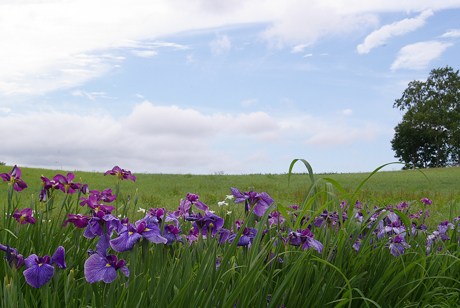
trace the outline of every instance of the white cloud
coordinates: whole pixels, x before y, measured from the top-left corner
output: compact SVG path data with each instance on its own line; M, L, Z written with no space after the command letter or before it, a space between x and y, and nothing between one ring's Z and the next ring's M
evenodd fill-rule
M354 112L350 109L343 109L345 110L341 110L341 113L344 115L350 115Z
M219 55L230 50L231 46L231 44L230 40L227 35L218 35L217 38L210 43L211 52L215 55Z
M95 100L98 97L105 98L109 98L113 99L113 97L109 97L107 93L105 92L88 92L78 89L76 90L70 91L70 94L74 96L80 97L84 97L84 96L91 100Z
M11 109L6 107L0 107L0 113L10 113L11 111Z
M203 0L199 1L139 0L134 6L131 1L90 0L42 1L25 0L1 2L0 7L0 29L9 29L0 33L0 68L0 93L6 95L20 94L39 95L51 91L79 86L92 79L101 77L120 65L123 59L115 56L119 50L139 50L143 56L151 56L157 48L169 48L175 50L186 50L190 47L171 42L151 42L167 35L201 30L212 31L223 26L256 24L268 26L260 35L272 46L295 46L293 50L301 49L300 45L311 44L322 37L345 34L378 26L378 13L420 11L430 9L434 11L460 7L459 0L434 1L430 0L391 0L385 1L345 0L275 1L259 0L217 1ZM222 36L220 41L216 41L215 52L223 52L232 46L228 37Z
M302 57L310 57L314 55L311 53L309 54L307 54Z
M402 69L423 69L428 66L429 62L437 58L444 52L446 48L454 44L449 43L445 43L436 41L428 41L426 42L421 42L405 46L400 50L396 59L391 66L391 70Z
M415 18L407 19L407 18L401 21L395 22L389 25L386 25L368 35L365 39L363 43L357 46L358 54L364 54L369 53L371 49L385 44L387 40L395 36L400 36L413 31L421 27L425 24L425 20L429 17L433 15L432 10L424 10L420 15Z
M144 96L140 94L135 94L136 97L140 98L144 98Z
M359 141L369 143L373 142L376 138L377 132L378 130L376 126L368 123L365 127L359 129L339 126L335 127L330 127L322 131L317 133L313 136L304 142L305 145L323 147L330 147L347 146Z
M127 117L116 119L102 112L86 115L54 112L25 114L21 115L8 114L1 117L0 130L12 132L0 135L2 147L2 160L12 164L35 167L55 168L55 162L59 162L66 170L92 170L105 171L117 164L138 172L164 172L183 173L188 172L205 173L223 169L227 173L249 172L248 162L259 159L259 161L274 161L269 146L285 144L299 144L299 140L305 140L305 136L311 136L305 144L313 146L337 145L359 141L366 142L372 141L372 128L360 129L343 121L338 124L336 120L326 120L309 116L300 116L287 118L273 117L262 111L234 115L217 113L208 116L192 109L182 109L176 106L156 106L147 101L135 106ZM214 149L213 143L225 140L228 148ZM232 151L238 142L244 144L245 151L241 153ZM54 142L48 142L51 135Z
M254 104L258 102L258 99L250 99L246 100L245 99L242 103L241 101L241 105L244 107L247 107Z
M152 57L158 54L158 52L153 50L132 50L131 52L135 55L141 57L147 58Z
M460 37L460 29L454 29L450 30L443 34L441 37Z
M306 47L310 45L308 44L300 44L302 45L298 45L292 48L291 53L294 53L303 52Z

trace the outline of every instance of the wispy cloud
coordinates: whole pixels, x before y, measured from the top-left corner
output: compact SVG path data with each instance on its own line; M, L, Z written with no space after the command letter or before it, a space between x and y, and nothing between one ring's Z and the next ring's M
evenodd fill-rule
M429 41L425 42L421 42L405 46L400 50L396 59L391 66L391 70L402 69L422 69L426 68L431 61L437 58L444 52L446 48L453 45L452 43L448 43L436 41Z
M141 57L147 58L152 57L158 54L158 52L153 50L139 50L133 49L131 52L135 55Z
M310 57L314 55L311 53L309 54L307 54L302 57Z
M421 27L425 24L425 20L429 17L433 15L432 10L424 10L420 15L415 18L406 19L384 26L368 35L365 39L363 43L357 46L357 50L359 54L365 54L370 52L374 48L383 45L391 38L395 36L400 36L413 31Z
M114 97L109 97L107 93L105 92L88 92L78 89L76 90L70 91L70 94L77 97L86 97L91 100L97 100L95 99L99 97L103 98L107 98L114 99Z
M291 53L294 53L303 52L306 47L310 45L308 44L300 44L302 45L298 45L292 48Z
M213 40L210 44L211 52L215 55L219 55L230 50L231 46L231 42L228 36L226 35L218 35L216 39Z
M460 29L454 29L450 30L443 34L441 37L460 37Z

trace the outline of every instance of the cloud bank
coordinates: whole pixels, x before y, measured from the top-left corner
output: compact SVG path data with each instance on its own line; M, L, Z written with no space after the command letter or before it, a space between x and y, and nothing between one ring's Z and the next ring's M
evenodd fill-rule
M167 173L213 173L222 169L229 173L245 173L258 171L248 168L247 163L258 157L264 157L264 161L272 161L277 159L276 155L269 155L262 150L275 144L288 149L303 142L304 146L323 147L331 147L358 142L372 142L377 134L377 129L364 123L352 125L332 119L328 121L307 115L294 118L285 118L273 117L262 111L232 115L228 114L218 114L206 115L192 109L182 109L176 106L157 106L147 101L135 106L128 116L118 119L102 114L83 115L55 112L22 115L8 114L1 117L0 130L11 132L0 136L2 147L2 160L10 164L33 167L56 168L62 165L64 169L72 170L105 171L116 165L125 166L136 172ZM214 144L226 139L227 146L215 148ZM245 151L241 151L240 145L244 147Z

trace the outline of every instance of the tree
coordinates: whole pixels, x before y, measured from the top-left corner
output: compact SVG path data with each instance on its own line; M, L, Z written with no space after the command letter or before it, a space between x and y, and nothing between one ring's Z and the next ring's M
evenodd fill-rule
M460 80L459 71L455 71L450 67L432 69L426 82L416 80L409 83L401 98L395 100L394 107L406 112L402 121L395 128L395 136L391 142L396 158L405 163L405 168L416 167L428 168L433 167L442 167L456 165L460 165Z

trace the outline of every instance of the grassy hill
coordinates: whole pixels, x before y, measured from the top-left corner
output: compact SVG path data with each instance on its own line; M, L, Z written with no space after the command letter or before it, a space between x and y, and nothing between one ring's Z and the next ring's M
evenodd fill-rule
M135 191L139 189L139 198L138 207L146 208L155 207L165 207L172 210L177 208L181 198L185 197L188 192L199 194L201 200L213 209L218 208L217 202L225 200L226 195L231 194L230 187L235 187L243 191L250 189L267 192L276 201L286 205L300 204L311 182L308 174L292 174L290 185L288 185L288 174L211 175L147 174L135 174L137 178L136 183L129 180L120 181L120 191L123 198L134 195ZM378 206L416 200L426 197L434 201L431 210L432 215L438 213L440 218L450 212L451 200L457 200L460 195L460 167L449 168L378 172L371 177L361 189L359 201ZM41 187L40 175L51 179L57 174L66 175L68 171L28 168L19 166L23 172L21 178L27 183L28 188L19 194L25 207L30 205L30 194L37 200ZM72 171L76 177L75 182L87 183L90 189L101 190L108 188L114 189L116 178L112 176L103 176L103 173ZM315 178L330 178L340 183L348 192L352 192L358 187L359 183L368 177L370 173L338 173L336 174L316 174ZM0 204L6 202L7 192L7 183L0 182ZM0 173L11 172L12 166L0 166ZM240 206L229 202L228 210L237 210ZM455 207L454 215L460 215L460 211Z

